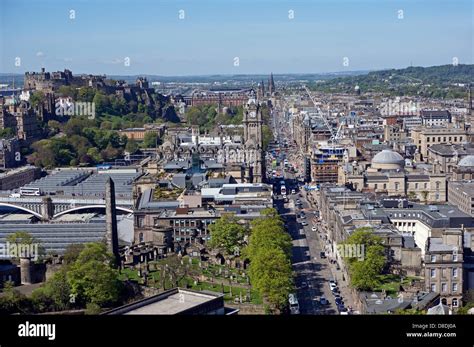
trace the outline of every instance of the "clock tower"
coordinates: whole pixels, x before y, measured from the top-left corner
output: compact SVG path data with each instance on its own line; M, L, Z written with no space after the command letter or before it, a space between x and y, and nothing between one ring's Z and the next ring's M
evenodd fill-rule
M264 163L263 158L263 147L262 124L262 117L260 107L255 98L250 98L244 108L243 118L244 134L245 171L245 182L258 183L262 182L263 178Z

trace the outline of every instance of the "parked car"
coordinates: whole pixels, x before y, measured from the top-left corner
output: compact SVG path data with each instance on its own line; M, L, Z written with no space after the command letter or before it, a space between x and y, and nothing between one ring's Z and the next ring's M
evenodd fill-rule
M335 299L336 306L337 305L344 305L342 298L343 297L337 296Z
M309 224L305 221L302 221L301 224L302 226L306 226Z
M329 284L329 288L330 286L331 291L334 291L335 288L337 288L337 285L333 282L330 281Z
M320 304L323 305L328 305L329 303L327 299L323 296L321 296L319 302L320 300Z
M325 259L326 257L326 256L324 251L321 251L320 254L320 258Z
M318 231L317 230L317 229L314 225L311 230L314 232Z

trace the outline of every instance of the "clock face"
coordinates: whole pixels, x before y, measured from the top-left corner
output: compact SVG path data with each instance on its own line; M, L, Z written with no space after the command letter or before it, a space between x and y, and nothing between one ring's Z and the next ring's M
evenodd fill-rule
M251 111L250 113L249 111L249 115L251 118L255 118L256 116L256 112L255 111Z

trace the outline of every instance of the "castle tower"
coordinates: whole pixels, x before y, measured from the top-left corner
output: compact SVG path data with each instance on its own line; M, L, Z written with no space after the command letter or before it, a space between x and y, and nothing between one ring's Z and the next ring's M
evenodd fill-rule
M264 169L263 152L263 141L262 128L263 122L260 107L255 99L251 97L245 106L243 118L244 132L244 142L245 164L245 178L247 182L257 183L262 182Z
M120 262L118 246L118 235L116 213L115 190L115 186L113 180L109 177L106 182L106 190L105 194L106 206L106 242L108 251L113 254L116 260L116 264L119 266Z

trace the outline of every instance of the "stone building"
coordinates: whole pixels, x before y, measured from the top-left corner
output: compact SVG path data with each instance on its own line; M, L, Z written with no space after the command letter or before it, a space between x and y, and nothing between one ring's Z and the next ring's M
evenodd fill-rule
M428 150L430 146L437 144L461 144L468 141L468 135L466 130L462 128L448 127L429 127L424 126L412 129L411 136L414 142L418 149L418 151L421 156L421 161L428 157Z
M425 270L425 287L428 291L440 293L442 303L449 306L454 310L462 305L463 281L463 231L460 229L448 229L440 231L439 235L428 238L426 245L424 258Z
M409 196L413 199L430 202L442 202L446 201L446 178L445 174L437 173L406 166L406 161L400 154L391 150L383 150L374 156L369 167L365 169L356 164L347 164L340 167L339 172L339 182L342 184L350 184L355 190L362 191L366 191L393 196Z

